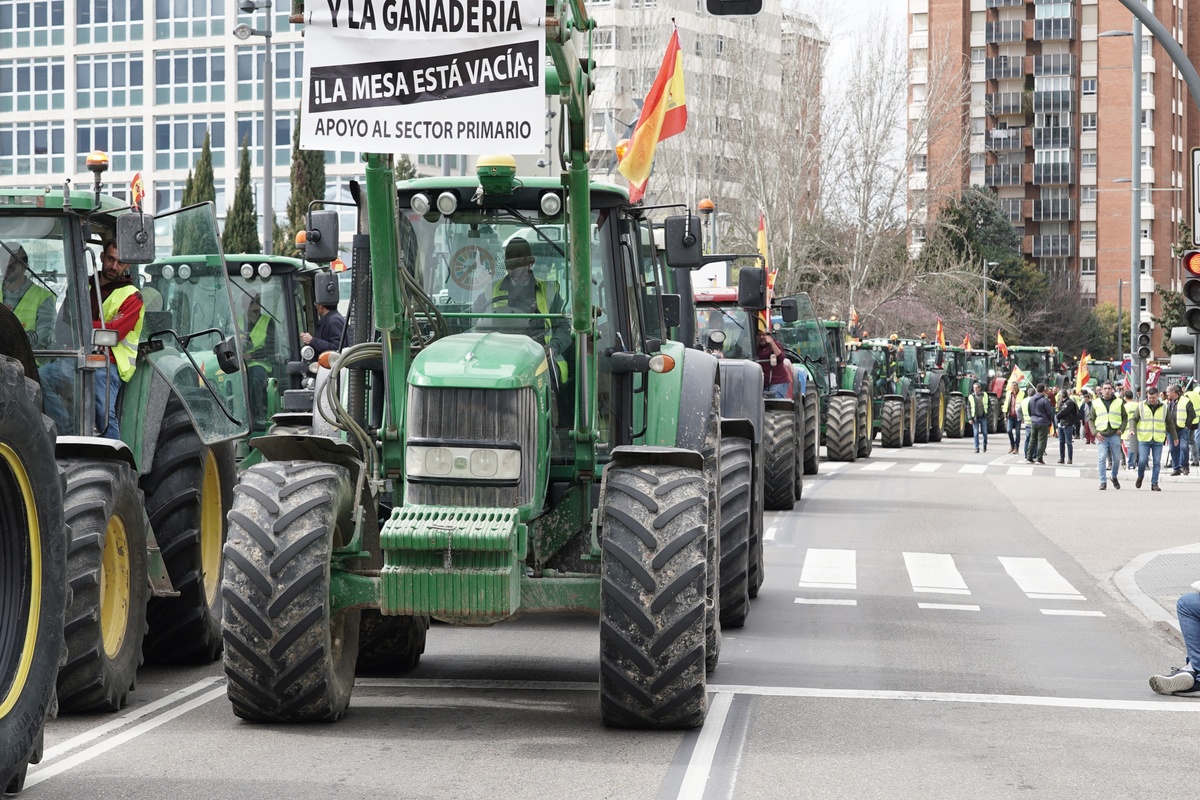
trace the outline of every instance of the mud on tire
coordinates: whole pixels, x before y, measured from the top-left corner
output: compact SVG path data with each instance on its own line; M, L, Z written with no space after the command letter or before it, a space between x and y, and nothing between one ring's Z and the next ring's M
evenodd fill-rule
M826 454L830 461L854 461L857 457L857 442L856 438L858 409L856 396L847 395L833 395L829 400L826 422Z
M960 394L950 395L946 400L945 425L945 435L949 438L963 438L965 424L964 417L965 410L964 399Z
M902 446L905 433L904 424L905 418L903 401L898 399L887 399L882 402L880 417L881 445L885 448L898 448Z
M915 429L913 440L916 443L925 443L930 441L930 416L931 410L930 397L927 395L919 395L916 401L915 422Z
M745 438L731 437L722 440L720 501L721 507L721 533L719 579L720 619L722 627L739 628L744 626L749 609L749 577L751 553L752 503L752 445Z
M791 411L767 410L764 414L764 431L763 442L765 466L764 485L764 503L767 510L792 510L796 499L795 489L797 464L795 418Z

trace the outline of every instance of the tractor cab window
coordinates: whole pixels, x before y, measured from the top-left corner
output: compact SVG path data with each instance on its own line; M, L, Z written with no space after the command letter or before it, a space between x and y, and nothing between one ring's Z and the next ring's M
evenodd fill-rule
M780 323L776 330L776 336L782 345L815 362L826 356L826 334L825 329L818 319L808 296L803 294L795 296L798 306L798 319L792 323Z
M745 309L739 307L734 303L724 303L716 305L697 305L696 310L698 331L701 345L707 348L710 341L710 334L718 331L724 334L724 341L720 349L722 356L728 358L752 360L756 358L755 332L758 322L757 318Z
M64 234L65 217L20 214L0 217L0 261L3 286L3 303L15 312L35 352L76 351L81 347L82 326L77 321L79 304L74 296L68 297L69 275L74 268L73 253Z
M988 373L989 371L988 360L985 355L971 355L967 357L966 366L966 371L976 379L985 380L989 377Z
M230 274L231 291L234 298L234 310L248 375L251 412L256 429L264 429L267 423L267 402L269 381L274 380L289 387L287 365L297 355L292 351L299 346L288 335L288 303L292 302L283 275L270 273L264 279L256 270L249 279L239 274Z
M925 369L941 368L945 361L943 352L939 348L933 347L926 347L923 354Z
M1048 354L1041 352L1033 352L1019 351L1012 354L1015 366L1023 372L1029 382L1035 385L1045 383L1049 375L1048 362Z

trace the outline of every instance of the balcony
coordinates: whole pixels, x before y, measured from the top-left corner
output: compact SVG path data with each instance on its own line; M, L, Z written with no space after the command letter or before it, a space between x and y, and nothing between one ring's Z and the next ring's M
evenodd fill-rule
M1023 20L1011 20L1007 21L991 22L986 23L985 34L986 44L1012 43L1023 41L1024 37Z
M1068 90L1056 90L1054 91L1034 91L1033 96L1033 113L1071 112L1075 110L1074 93Z
M1033 220L1040 222L1069 222L1074 220L1074 207L1070 200L1064 199L1054 199L1050 200L1034 200L1033 205Z
M999 165L990 165L985 168L985 184L990 187L1011 186L1018 186L1023 183L1022 174L1022 164L1003 164Z
M1033 146L1038 149L1069 148L1074 148L1074 129L1070 127L1034 127L1033 132Z
M1021 152L1025 146L1023 139L1024 127L1011 128L992 129L988 133L986 144L987 150L993 152Z
M1001 211L1007 218L1011 222L1015 223L1023 220L1022 207L1022 200L1019 198L1000 198L997 201Z
M1068 54L1055 54L1034 56L1034 75L1039 77L1058 76L1074 76L1076 72L1076 59L1074 55Z
M1072 235L1063 235L1037 235L1032 237L1032 254L1034 258L1053 257L1070 257L1074 255L1073 239Z
M1051 18L1049 19L1035 19L1033 38L1038 41L1050 41L1071 40L1076 38L1076 21L1072 18Z
M1027 0L986 0L986 9L996 9L1010 7L1022 7L1026 4Z
M985 113L990 116L996 116L1022 113L1022 92L1004 92L1002 93L988 93L985 97Z
M1033 169L1032 183L1036 185L1057 185L1070 184L1074 182L1074 165L1069 162L1060 162L1056 163L1035 163Z
M1023 77L1023 57L1012 58L1005 56L987 58L985 74L987 80L1013 79Z

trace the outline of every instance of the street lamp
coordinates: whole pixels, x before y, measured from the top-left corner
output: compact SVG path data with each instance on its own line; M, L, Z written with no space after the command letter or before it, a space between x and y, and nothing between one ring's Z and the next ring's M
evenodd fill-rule
M266 9L266 28L258 29L244 23L237 25L232 31L235 37L243 41L252 36L261 36L265 38L265 49L263 67L264 99L263 103L264 117L264 164L263 168L262 241L264 254L273 253L273 231L274 223L273 200L273 146L274 130L273 108L274 76L272 53L272 0L240 0L239 10L246 15L261 9Z
M1123 295L1123 288L1126 281L1123 279L1118 279L1118 289L1116 327L1116 336L1115 340L1117 349L1117 356L1115 360L1120 360L1123 353L1121 329L1122 299Z
M991 261L984 261L983 301L983 316L982 325L985 348L988 340L987 316L988 312L988 285L990 278L990 269L999 266L999 262Z

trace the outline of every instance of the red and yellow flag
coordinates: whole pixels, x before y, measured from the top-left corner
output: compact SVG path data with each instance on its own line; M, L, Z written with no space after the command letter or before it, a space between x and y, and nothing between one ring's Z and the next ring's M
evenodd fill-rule
M1006 385L1011 385L1015 383L1019 385L1026 381L1026 376L1020 368L1014 365Z
M631 203L639 201L644 194L651 171L657 143L684 131L687 119L682 53L677 30L673 30L659 71L644 101L628 152L617 168L630 182Z
M961 346L964 350L969 350L973 349L971 341L968 333L964 335L964 339Z
M136 210L140 210L140 206L145 194L145 185L139 170L133 177L130 185L132 202L131 204Z
M937 323L936 334L936 339L937 345L941 348L946 348L946 343L944 329L942 320L940 318Z
M1086 350L1084 350L1079 361L1076 372L1075 390L1076 394L1080 394L1090 378L1090 374L1088 367L1091 357Z
M997 340L996 347L1003 357L1008 358L1008 349L1000 331L998 329L997 334Z
M760 217L757 234L757 249L763 260L763 266L766 270L769 275L770 271L768 260L767 243L765 223L765 214L760 211Z

